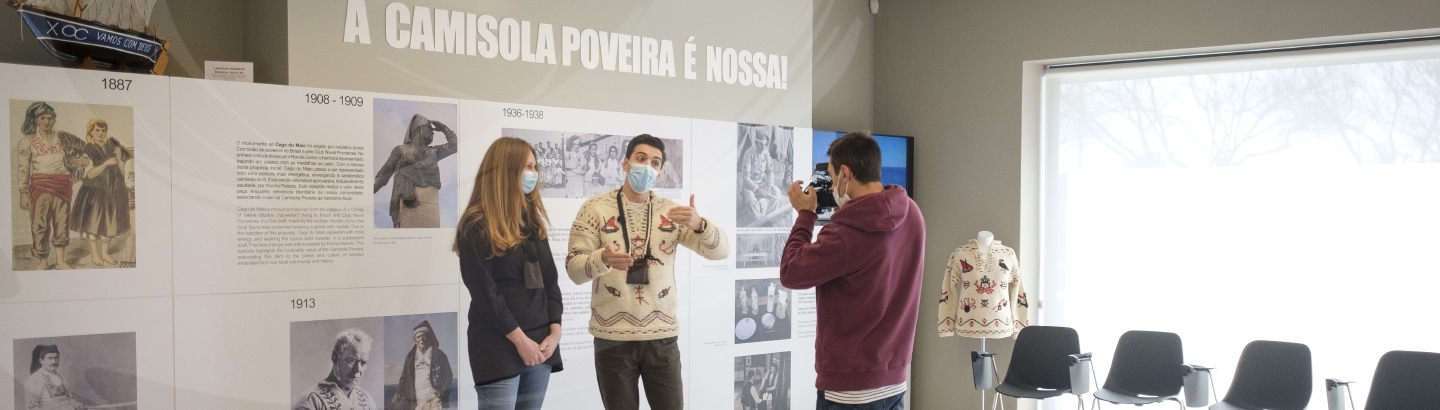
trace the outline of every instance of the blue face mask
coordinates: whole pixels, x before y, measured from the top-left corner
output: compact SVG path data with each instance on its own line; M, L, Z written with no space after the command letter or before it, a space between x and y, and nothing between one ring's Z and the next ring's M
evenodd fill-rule
M633 190L638 193L646 193L652 188L658 176L658 172L649 166L644 164L632 163L631 168L627 176L627 180Z
M522 186L523 192L527 195L533 192L536 187L539 178L539 174L536 172L527 170L522 173Z

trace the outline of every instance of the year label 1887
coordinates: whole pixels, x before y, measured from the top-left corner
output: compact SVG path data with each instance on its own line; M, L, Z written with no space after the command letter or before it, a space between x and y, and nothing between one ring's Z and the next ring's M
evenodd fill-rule
M129 90L133 80L123 79L112 79L108 78L106 79L102 79L102 88L109 90L115 90L124 91Z

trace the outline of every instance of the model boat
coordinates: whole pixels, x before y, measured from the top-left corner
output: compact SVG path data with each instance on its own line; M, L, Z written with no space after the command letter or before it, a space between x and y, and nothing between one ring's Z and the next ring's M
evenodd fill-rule
M146 27L154 0L75 0L71 2L64 0L6 0L10 5L14 6L30 31L47 51L67 66L129 72L162 74L168 60L167 41L156 36L157 27ZM65 6L69 6L69 14L60 11Z

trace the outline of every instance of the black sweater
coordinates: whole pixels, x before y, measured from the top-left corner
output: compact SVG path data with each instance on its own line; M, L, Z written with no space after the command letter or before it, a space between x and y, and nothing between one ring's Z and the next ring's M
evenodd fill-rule
M485 221L481 221L466 233L458 236L457 241L462 278L472 298L468 313L469 325L467 332L470 365L476 385L483 385L517 376L526 367L516 348L505 336L518 327L537 344L550 334L549 324L561 322L563 310L561 293L557 280L558 272L547 240L539 239L532 227L523 230L529 239L497 258L492 253ZM539 262L544 284L543 289L525 289L523 261L535 259ZM551 365L553 373L563 370L561 355L557 346L555 352L545 363Z

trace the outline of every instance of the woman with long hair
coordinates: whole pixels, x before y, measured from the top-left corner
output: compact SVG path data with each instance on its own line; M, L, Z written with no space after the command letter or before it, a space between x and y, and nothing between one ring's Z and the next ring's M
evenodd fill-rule
M548 218L537 185L540 171L534 149L527 141L511 137L502 137L490 146L483 157L468 204L457 225L456 248L460 261L462 278L472 298L468 315L470 324L467 333L471 366L481 409L539 409L543 403L550 373L563 370L558 346L561 333L562 297L557 280L558 275L547 236Z

